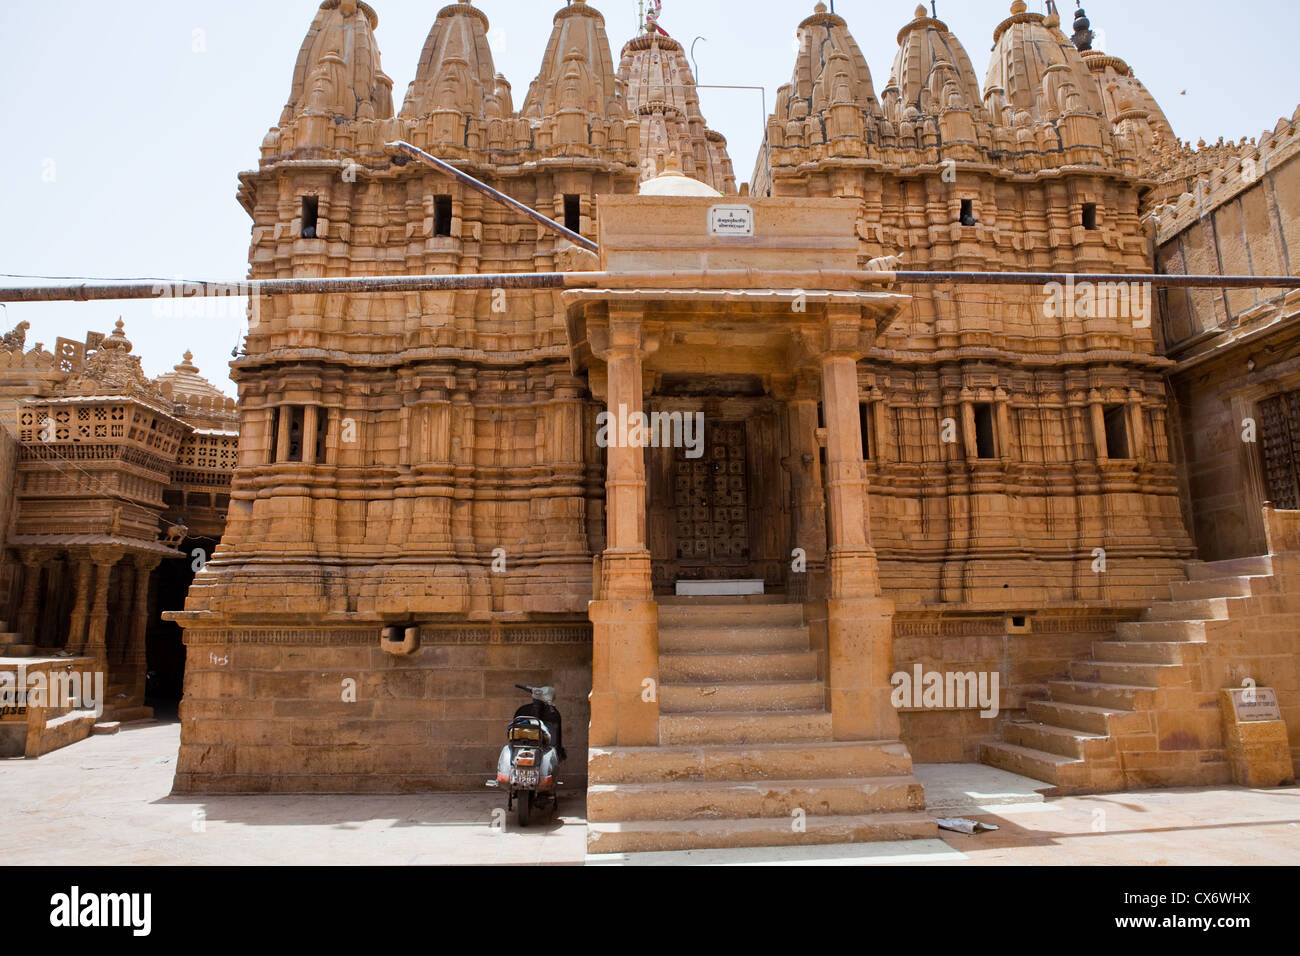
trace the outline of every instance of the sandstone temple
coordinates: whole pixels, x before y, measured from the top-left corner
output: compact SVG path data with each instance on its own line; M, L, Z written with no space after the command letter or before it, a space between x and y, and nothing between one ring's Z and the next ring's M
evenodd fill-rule
M1084 11L1033 13L1019 0L992 30L991 68L978 78L960 40L925 6L901 25L889 78L875 81L847 21L819 2L800 23L791 80L778 91L753 174L738 184L725 138L707 125L686 51L653 21L615 54L603 14L583 0L561 6L540 68L521 99L493 59L487 3L455 2L438 12L400 109L379 59L377 12L361 0L324 0L302 44L283 111L237 191L253 224L249 278L564 273L566 287L265 296L236 361L237 411L186 364L153 384L131 371L123 330L87 343L73 364L11 348L0 384L13 412L6 578L19 644L103 656L133 706L143 706L143 636L148 627L181 626L185 650L177 792L400 792L481 789L524 684L553 684L566 723L566 784L585 788L592 851L893 839L934 833L914 763L987 762L1067 792L1293 779L1300 750L1300 291L1163 287L898 281L897 272L1288 276L1300 241L1300 115L1250 141L1184 144L1128 61L1096 48ZM394 155L397 141L413 144L599 245L591 253L438 170ZM170 606L149 600L154 565L186 567L196 539L221 539ZM995 677L992 708L966 694L898 693L916 681ZM1233 719L1243 686L1276 703L1276 716L1254 724ZM655 440L623 440L643 415ZM43 442L36 426L52 414L59 432Z

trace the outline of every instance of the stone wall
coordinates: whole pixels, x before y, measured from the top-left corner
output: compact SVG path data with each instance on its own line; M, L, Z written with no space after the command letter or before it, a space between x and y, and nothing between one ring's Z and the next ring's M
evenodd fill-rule
M0 533L9 528L14 500L13 494L19 444L6 427L0 430ZM0 549L0 620L16 621L22 568L20 563L11 559L8 549Z
M185 697L181 704L182 739L174 788L177 792L361 792L480 791L493 776L509 718L530 699L513 685L554 685L568 757L565 789L585 788L591 669L590 625L583 623L561 627L516 629L472 625L452 630L426 630L420 648L409 656L393 656L380 649L378 629L186 629ZM355 701L344 700L348 680L355 681Z
M1265 548L1261 509L1268 496L1262 474L1258 441L1242 440L1247 419L1259 423L1259 402L1276 393L1300 388L1300 292L1271 289L1166 289L1159 296L1160 331L1167 355L1178 363L1170 376L1179 430L1177 441L1187 476L1186 507L1200 556L1209 561L1264 554ZM1259 144L1223 161L1224 167L1206 171L1178 201L1156 208L1157 273L1226 275L1292 275L1300 265L1295 251L1300 247L1300 130L1294 116L1261 135Z
M999 673L999 712L995 717L983 718L977 705L959 709L903 708L900 712L903 739L917 763L978 762L982 744L1002 739L1002 726L1009 720L1023 719L1027 701L1047 698L1047 682L1066 678L1070 661L1087 657L1092 643L1112 636L1119 617L1109 613L1097 615L1082 611L1076 614L983 616L962 618L901 612L894 621L894 672L911 674L918 663L924 673Z

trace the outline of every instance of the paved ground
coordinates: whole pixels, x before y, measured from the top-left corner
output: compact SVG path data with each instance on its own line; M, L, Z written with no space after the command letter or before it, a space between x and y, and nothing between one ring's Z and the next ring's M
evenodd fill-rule
M559 820L520 832L507 819L505 830L493 825L493 811L505 807L499 794L396 796L169 796L180 725L153 721L127 725L119 735L92 738L34 760L0 760L0 846L7 861L34 864L79 865L108 864L578 864L584 862L584 808L580 793L562 802ZM874 865L1300 864L1300 788L1260 791L1231 787L1152 791L1044 800L1035 789L1043 784L991 768L965 764L918 766L935 816L963 816L1000 827L974 837L945 831L939 840L773 850L706 851L585 858L595 864Z

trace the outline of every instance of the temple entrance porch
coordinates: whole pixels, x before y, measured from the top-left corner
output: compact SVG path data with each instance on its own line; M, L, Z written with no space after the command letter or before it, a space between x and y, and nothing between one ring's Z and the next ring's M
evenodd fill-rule
M757 240L729 241L708 236L710 200L606 197L601 208L601 256L608 287L566 291L569 343L575 373L584 373L608 420L646 422L656 409L689 413L704 425L695 446L664 448L663 435L619 427L596 437L606 454L606 543L592 604L593 650L589 775L589 846L595 851L826 842L924 836L933 832L890 699L893 603L882 596L870 532L856 365L907 300L856 269L853 202L824 201L812 209L777 199L751 202ZM703 600L683 607L656 601L681 579L748 576L770 581L785 594L751 608ZM812 802L826 818L790 837L788 814ZM754 801L753 779L766 779L774 799ZM700 822L701 807L721 808L722 819Z

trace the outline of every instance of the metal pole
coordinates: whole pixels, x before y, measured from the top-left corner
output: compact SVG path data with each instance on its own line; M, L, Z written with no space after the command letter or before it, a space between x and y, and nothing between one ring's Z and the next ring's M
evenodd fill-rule
M387 150L392 154L412 159L451 175L469 188L528 217L546 229L559 234L579 246L593 252L599 252L599 246L594 242L548 218L530 207L491 187L474 177L404 141L397 141L386 145Z
M1100 284L1148 284L1160 288L1197 288L1220 289L1251 288L1300 288L1300 277L1288 276L1235 276L1124 274L1090 274L955 272L918 272L899 271L892 274L896 282L903 284L1017 285L1043 285L1066 282Z
M0 286L0 302L84 301L221 296L270 296L300 294L431 292L495 289L544 289L589 288L606 279L605 273L530 273L344 277L259 280L230 283L184 280L132 283L105 280L68 285ZM1246 289L1253 288L1300 289L1300 276L1254 276L947 272L858 272L862 279L908 285L962 285L1041 286L1056 283L1130 284L1141 283L1160 288ZM723 273L718 278L748 280L748 273Z
M503 274L399 276L381 277L346 277L258 280L235 283L178 280L174 282L142 283L83 283L78 285L18 286L0 286L0 302L84 301L175 298L182 299L215 296L269 296L301 294L360 293L394 293L481 290L488 289L561 289L577 285L573 278L581 273L513 273Z

